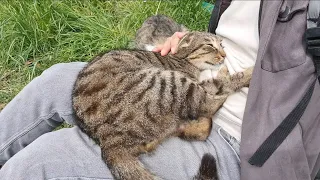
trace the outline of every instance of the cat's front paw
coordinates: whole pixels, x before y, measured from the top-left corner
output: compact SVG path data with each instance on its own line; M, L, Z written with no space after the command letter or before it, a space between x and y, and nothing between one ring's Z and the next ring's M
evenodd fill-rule
M238 72L234 74L231 76L231 81L236 81L241 79L244 78L244 73L242 72Z
M222 81L220 80L215 79L211 78L212 79L208 79L203 81L199 84L204 90L206 92L209 94L214 95L217 93L222 86Z
M248 87L250 83L251 77L252 77L253 67L249 67L251 68L247 68L245 71L241 72L238 72L232 75L231 78L231 83L235 85L236 89L238 89L242 87Z
M216 79L218 79L230 76L227 66L223 64L219 70L217 75Z

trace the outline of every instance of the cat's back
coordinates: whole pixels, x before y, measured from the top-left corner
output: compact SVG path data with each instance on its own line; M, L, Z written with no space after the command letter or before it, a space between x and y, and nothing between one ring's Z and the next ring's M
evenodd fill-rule
M118 76L127 75L125 78L129 78L134 75L141 73L141 71L145 72L158 71L174 71L178 69L184 69L190 71L190 75L198 70L194 66L187 62L183 59L176 58L170 55L162 56L158 53L142 50L111 50L113 51L99 55L92 60L78 75L77 82L84 81L90 81L91 83L95 81L101 82L102 81L116 81Z
M74 90L73 95L74 99L81 96L81 98L94 96L95 97L99 96L100 92L104 94L109 91L115 91L120 88L122 84L138 75L141 70L150 68L153 66L151 62L158 58L151 52L139 50L113 50L111 51L97 56L91 61L88 64L84 69L80 71L74 86Z
M155 55L151 52L127 50L114 50L97 56L80 72L74 85L72 98L73 102L73 107L79 119L78 125L83 127L82 121L89 122L98 121L103 118L108 110L115 105L119 105L120 101L123 103L122 99L127 96L127 94L134 85L132 84L138 81L141 83L145 83L143 78L140 73L141 69L148 69L149 64L147 63L146 59L154 59ZM146 76L145 72L142 76ZM144 84L140 84L141 87Z
M132 72L136 69L137 70L142 68L147 65L148 61L145 60L150 59L155 59L156 57L153 52L151 52L140 50L113 50L111 51L97 56L90 62L88 64L80 73L78 79L85 77L82 75L96 74L101 71L103 73L108 74L112 74L114 75L118 73L121 73L121 70L128 70L125 72ZM141 62L146 62L144 63Z
M153 52L138 50L115 50L96 56L79 74L75 83L73 91L73 104L80 109L84 109L85 104L100 104L101 100L110 99L109 96L120 96L124 97L126 93L119 93L122 92L130 92L133 87L143 88L148 85L149 81L152 77L160 76L160 72L163 71L168 64L166 57L162 57ZM112 101L115 100L111 98Z
M182 96L187 92L188 84L192 82L188 77L188 73L192 74L192 70L197 69L192 65L187 66L185 61L175 59L169 56L162 57L159 53L150 52L141 50L115 50L97 57L86 66L79 74L74 86L73 95L73 106L75 111L80 119L90 122L95 121L99 121L99 118L110 117L121 109L122 113L126 114L129 112L137 111L157 102L163 102L153 105L157 107L161 104L169 107L162 107L163 112L170 112L171 108L168 104L181 104L173 96ZM185 74L173 69L180 68L184 69L190 66L190 73L187 69ZM118 109L115 107L123 107L113 112L112 108Z

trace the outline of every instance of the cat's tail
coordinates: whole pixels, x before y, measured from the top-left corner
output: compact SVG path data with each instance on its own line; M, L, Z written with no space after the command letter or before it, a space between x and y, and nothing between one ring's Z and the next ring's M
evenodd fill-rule
M154 180L159 179L144 168L142 163L138 160L138 158L132 155L126 150L121 150L117 149L119 150L109 151L107 153L103 155L109 168L115 179L120 180Z
M207 153L202 158L202 159L198 174L194 177L194 180L218 180L218 176L217 171L216 161L215 159L211 154Z

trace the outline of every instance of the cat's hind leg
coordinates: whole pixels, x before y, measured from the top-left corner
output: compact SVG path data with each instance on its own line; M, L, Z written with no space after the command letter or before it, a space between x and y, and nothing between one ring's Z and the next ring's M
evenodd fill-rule
M206 140L209 135L211 131L212 122L211 118L201 117L196 120L192 120L187 122L180 125L178 131L178 136L181 138L189 140L199 140L203 141Z
M149 142L143 143L143 144L139 146L139 151L142 153L146 153L154 151L156 148L160 143L160 141L158 139L154 139L156 140L153 140Z
M104 148L102 143L102 155L115 179L120 180L154 180L158 179L158 178L146 169L143 166L143 165L133 153L126 149L121 148L111 149Z
M156 130L159 131L153 134L157 134L153 139L143 143L139 146L139 151L142 153L147 153L151 152L157 148L159 144L163 142L166 139L172 136L177 136L177 132L179 128L178 119L173 115L169 115L171 114L164 116L161 117L162 120L159 121L163 122L167 122L165 123L159 123L158 126L159 129Z

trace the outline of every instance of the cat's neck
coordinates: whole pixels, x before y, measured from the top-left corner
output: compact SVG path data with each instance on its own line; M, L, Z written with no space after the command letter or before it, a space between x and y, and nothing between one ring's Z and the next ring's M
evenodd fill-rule
M219 71L221 67L221 65L217 65L217 66L214 67L216 68L210 69L201 70L199 75L198 77L198 81L201 82L205 80L212 79L212 78L216 79Z

